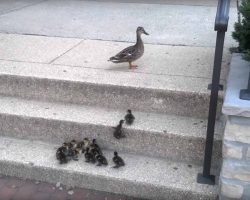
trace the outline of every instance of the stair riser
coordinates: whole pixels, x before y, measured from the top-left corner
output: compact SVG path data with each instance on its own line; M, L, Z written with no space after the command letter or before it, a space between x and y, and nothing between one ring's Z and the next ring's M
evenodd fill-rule
M171 189L169 188L163 188L148 184L146 182L142 183L134 181L125 181L118 178L108 178L104 176L93 175L88 173L66 170L58 168L46 168L29 164L21 164L0 160L0 173L8 175L13 176L47 182L56 184L58 182L62 183L65 185L73 187L80 187L109 192L132 196L142 198L160 200L170 200L174 199L179 200L187 199L198 200L210 200L217 199L213 196L209 196L198 194L193 193L186 191L181 191L175 188Z
M188 116L205 118L207 117L208 109L209 96L210 95L184 92L166 91L152 89L124 87L123 86L105 85L95 85L95 84L66 81L47 79L42 79L27 77L4 75L0 75L0 94L4 95L21 97L30 99L34 99L58 102L92 105L96 105L113 108L126 109L131 108L129 109L148 112L155 112ZM219 99L218 111L221 111L222 99Z
M81 140L85 137L93 138L97 138L98 142L103 148L108 149L157 157L166 158L177 161L185 161L197 164L202 164L202 160L204 155L204 139L200 138L180 136L168 133L162 133L151 131L144 131L132 129L124 129L127 137L122 139L118 140L113 137L113 129L109 126L89 124L79 123L67 121L63 121L51 119L33 118L12 115L0 114L0 135L5 136L26 139L38 140L60 144L64 142L73 139ZM215 139L214 150L214 162L217 166L221 157L221 141Z

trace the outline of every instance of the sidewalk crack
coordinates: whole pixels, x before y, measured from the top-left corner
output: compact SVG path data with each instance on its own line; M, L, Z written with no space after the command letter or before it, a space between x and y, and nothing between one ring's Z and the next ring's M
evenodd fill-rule
M53 64L54 60L55 61L70 51L81 44L84 40L82 40L76 44L69 49L58 56L50 61L50 62L47 63L49 64Z

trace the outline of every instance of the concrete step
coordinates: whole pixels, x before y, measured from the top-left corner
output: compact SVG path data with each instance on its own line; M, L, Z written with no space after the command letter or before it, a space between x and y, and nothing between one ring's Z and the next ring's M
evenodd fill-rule
M0 137L0 173L12 176L22 177L32 179L54 183L60 182L68 186L72 186L81 187L138 197L143 198L159 200L186 199L198 200L205 199L209 200L216 199L217 191L217 185L213 186L198 184L196 180L197 173L201 171L201 167L194 165L189 165L182 163L171 162L158 159L129 154L119 153L126 163L125 167L118 169L112 168L112 152L108 151L104 152L110 164L106 167L98 167L91 164L85 163L83 158L80 158L78 162L74 161L64 165L59 165L55 158L55 153L57 146L52 144L26 140L22 140Z
M0 135L26 139L39 140L47 142L49 141L57 144L74 139L80 140L85 137L94 138L98 138L98 142L103 148L110 149L116 149L120 151L164 158L179 161L186 161L201 164L203 159L206 128L206 120L195 118L161 114L138 112L134 112L136 119L135 123L130 126L124 125L124 130L127 137L122 139L118 140L113 137L113 131L112 127L117 125L120 119L124 118L127 110L116 110L103 108L69 104L51 103L27 100L2 96L0 99ZM224 126L222 121L218 121L216 128L214 150L214 164L218 166L221 156L221 137Z
M211 68L210 64L212 61L213 49L208 48L172 47L167 47L151 45L148 51L152 53L152 58L148 57L138 63L140 67L138 70L128 71L126 63L118 65L110 63L106 60L111 53L111 48L116 48L113 53L128 44L124 44L111 42L89 41L61 57L50 64L30 63L37 59L26 56L19 56L22 50L15 56L9 52L18 51L14 47L9 49L5 55L2 55L2 59L24 60L29 57L30 61L24 62L0 60L0 93L8 96L17 96L48 101L54 101L70 103L103 106L113 108L118 108L125 109L129 108L149 112L157 112L178 115L207 118L210 92L207 88L208 84L211 83ZM226 64L231 57L227 54L224 61L221 84L223 84L227 73L227 69ZM223 92L219 97L218 113L220 113L223 97ZM83 52L84 48L91 49L93 55L88 51L85 56L78 52ZM104 56L100 51L94 51L93 48L104 49L104 47L107 51ZM179 60L178 54L184 54L191 55ZM160 52L158 58L154 52ZM32 49L32 56L37 50ZM164 54L168 52L174 56ZM207 59L208 55L212 59ZM163 51L164 55L160 55ZM46 53L46 57L50 56Z

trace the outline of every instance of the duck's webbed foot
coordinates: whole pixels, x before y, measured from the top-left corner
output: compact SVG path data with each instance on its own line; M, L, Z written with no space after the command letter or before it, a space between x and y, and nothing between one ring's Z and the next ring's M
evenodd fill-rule
M133 65L132 62L129 62L129 69L137 68L138 66L137 65Z

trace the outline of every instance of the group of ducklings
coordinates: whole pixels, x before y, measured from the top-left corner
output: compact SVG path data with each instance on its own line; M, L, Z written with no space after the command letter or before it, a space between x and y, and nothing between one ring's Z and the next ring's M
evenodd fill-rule
M60 164L64 164L67 163L72 160L77 161L79 160L79 156L83 153L85 157L85 161L91 163L95 164L97 161L97 166L104 166L108 165L108 164L107 160L98 144L96 143L96 139L90 140L88 138L84 138L83 141L78 142L75 140L70 141L72 142L64 142L62 146L58 148L56 152L56 156L57 160L59 160ZM114 152L113 163L114 161L115 164L114 168L118 168L124 166L125 164L124 160L119 156L117 152Z
M120 120L118 125L115 127L113 127L114 131L113 135L116 139L120 139L126 137L124 133L122 127L124 122L123 118L122 120ZM124 118L126 122L126 124L131 125L132 125L135 119L134 115L133 115L131 110L129 110L131 109L127 110L127 113Z
M91 163L95 164L97 161L97 166L104 166L108 165L108 162L102 151L100 147L96 142L96 139L90 140L88 138L84 138L83 141L77 142L76 140L72 140L69 142L64 142L61 147L58 148L56 152L56 157L58 161L59 159L60 164L64 164L67 163L72 160L77 161L79 160L79 156L83 153L85 157L85 161ZM134 123L135 118L133 115L131 110L127 110L127 114L125 115L124 120L120 120L119 124L115 127L112 128L116 129L114 131L114 136L117 140L118 139L125 137L122 127L125 120L126 122L126 124L130 125ZM115 150L113 159L112 159L115 164L114 168L118 168L124 166L125 164L124 160L120 157L116 151Z

